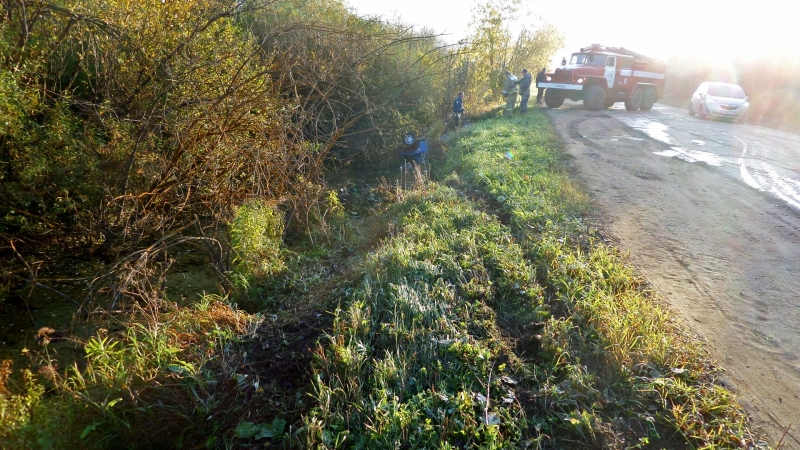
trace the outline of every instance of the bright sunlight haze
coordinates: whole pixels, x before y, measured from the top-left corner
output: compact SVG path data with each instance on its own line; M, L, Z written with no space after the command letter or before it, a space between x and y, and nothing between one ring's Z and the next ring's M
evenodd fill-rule
M708 59L725 60L734 57L762 56L766 54L784 57L800 54L794 41L788 38L796 28L795 11L789 11L786 2L767 0L756 3L737 1L699 0L677 0L666 2L623 0L591 1L576 0L570 2L546 1L526 2L532 16L521 18L521 24L535 27L543 21L555 25L565 38L565 47L554 56L553 61L557 61L582 47L595 43L611 46L622 46L643 54L663 59L678 56L701 56ZM375 0L346 0L360 15L381 16L386 19L399 18L406 23L428 28L443 34L446 41L452 43L469 36L471 12L477 1Z

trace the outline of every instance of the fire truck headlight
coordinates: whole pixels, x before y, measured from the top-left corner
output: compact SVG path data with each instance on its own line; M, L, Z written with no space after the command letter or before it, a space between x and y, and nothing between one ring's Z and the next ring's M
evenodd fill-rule
M582 84L584 80L582 79L584 78L578 78L577 81L578 84Z
M546 81L552 81L552 77L550 76L546 76Z

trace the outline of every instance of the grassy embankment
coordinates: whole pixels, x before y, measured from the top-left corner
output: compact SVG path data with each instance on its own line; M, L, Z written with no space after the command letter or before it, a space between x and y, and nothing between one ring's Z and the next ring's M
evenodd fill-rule
M221 299L208 297L196 306L157 302L114 330L103 331L85 344L86 360L63 375L43 366L49 381L30 383L27 395L0 391L0 433L15 447L203 446L217 448L259 443L298 448L670 448L682 447L735 448L752 442L743 415L730 393L715 383L715 369L700 346L668 314L623 259L581 216L587 211L587 198L569 179L564 169L565 155L545 118L535 111L527 116L483 121L454 136L442 151L447 160L437 171L449 174L444 181L397 193L381 217L389 217L389 236L366 257L350 254L345 270L329 270L336 252L318 242L315 254L284 253L288 270L270 285L249 286L262 297L280 294L266 303L274 323L296 322L292 337L277 325L270 341L264 340L269 323L247 347L236 344L252 333L259 318L240 312ZM310 304L302 315L300 302L322 297L338 299L331 328L310 358L298 345L315 332L298 320L318 316ZM355 238L366 249L365 234L343 226L340 243ZM293 376L291 389L269 377L281 370ZM363 218L377 237L387 223ZM272 350L283 352L270 361L263 355Z
M479 123L454 139L447 155L453 175L427 189L411 193L393 208L399 218L393 236L366 261L364 281L337 313L331 338L320 347L314 368L316 409L306 418L307 445L334 448L342 445L425 448L499 447L612 448L653 445L670 447L681 442L704 448L740 447L750 439L742 413L729 392L715 382L715 369L691 335L675 322L615 249L603 243L594 229L580 218L586 210L586 198L567 177L564 168L565 157L545 118L537 113L523 117Z

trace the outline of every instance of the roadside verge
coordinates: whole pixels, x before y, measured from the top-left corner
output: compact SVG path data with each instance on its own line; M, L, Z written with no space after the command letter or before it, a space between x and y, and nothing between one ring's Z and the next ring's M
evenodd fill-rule
M583 217L588 209L586 196L569 179L564 168L565 155L545 117L537 112L507 120L490 120L476 124L452 138L445 150L448 161L445 180L406 194L393 208L397 218L391 237L367 260L362 281L337 311L332 334L318 348L314 370L316 407L305 419L303 443L308 446L332 448L347 442L358 447L437 447L630 448L695 446L709 448L737 448L754 444L742 411L731 394L717 380L718 371L690 332L677 323L628 264Z

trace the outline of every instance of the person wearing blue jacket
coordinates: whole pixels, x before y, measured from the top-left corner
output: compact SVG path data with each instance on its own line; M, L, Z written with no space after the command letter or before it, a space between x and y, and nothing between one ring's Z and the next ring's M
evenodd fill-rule
M453 103L454 123L457 128L461 126L463 117L464 109L463 103L464 93L463 91L460 91L457 96Z
M460 92L459 92L456 98L453 103L453 112L456 114L463 114L464 110L463 106L463 102L464 92L462 91Z

